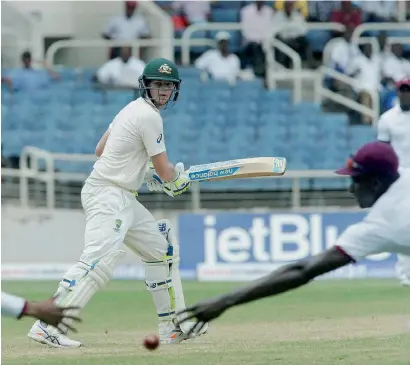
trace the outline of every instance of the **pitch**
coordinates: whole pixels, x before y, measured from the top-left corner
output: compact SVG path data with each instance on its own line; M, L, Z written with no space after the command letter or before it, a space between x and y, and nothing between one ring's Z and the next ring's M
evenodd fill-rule
M84 322L79 327L80 333L72 337L83 341L85 347L78 349L52 349L30 341L25 335L33 322L26 318L18 322L2 318L2 365L75 365L80 364L97 365L178 365L245 365L249 364L262 365L270 364L305 365L331 364L344 365L410 365L410 333L408 327L410 320L410 291L397 285L395 280L363 280L357 281L323 281L294 292L233 309L212 324L208 334L191 342L186 342L173 346L162 346L157 351L149 352L142 346L143 336L157 330L157 320L151 297L142 282L126 281L116 281L109 283L106 289L96 294L83 313ZM43 299L53 292L56 282L3 282L3 290L35 299ZM188 303L226 292L238 284L185 282L184 286Z

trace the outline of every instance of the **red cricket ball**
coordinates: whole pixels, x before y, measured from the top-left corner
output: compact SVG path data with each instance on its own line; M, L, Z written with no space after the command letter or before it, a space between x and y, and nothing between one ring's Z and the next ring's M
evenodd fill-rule
M159 345L159 338L157 335L153 334L146 336L143 343L145 348L152 351L153 350L155 350Z

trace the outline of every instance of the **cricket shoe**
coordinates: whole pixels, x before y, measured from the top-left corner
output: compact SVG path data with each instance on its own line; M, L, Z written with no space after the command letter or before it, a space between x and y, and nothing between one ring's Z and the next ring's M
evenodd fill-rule
M65 335L60 333L54 328L46 325L40 321L36 321L28 333L27 336L37 342L48 345L52 347L61 348L79 348L82 344L78 341L72 340Z

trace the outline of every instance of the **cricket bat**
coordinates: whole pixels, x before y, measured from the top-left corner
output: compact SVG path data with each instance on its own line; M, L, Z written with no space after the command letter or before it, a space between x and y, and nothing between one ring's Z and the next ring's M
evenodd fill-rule
M286 171L286 158L280 157L257 157L253 158L242 159L223 161L207 164L191 166L186 172L188 173L191 181L211 181L234 179L248 178L274 176L282 176Z

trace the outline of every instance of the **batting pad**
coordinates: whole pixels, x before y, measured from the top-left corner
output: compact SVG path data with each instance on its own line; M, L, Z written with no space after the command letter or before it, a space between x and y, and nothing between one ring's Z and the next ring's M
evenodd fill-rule
M151 292L155 306L156 306L158 316L160 321L168 321L175 318L175 296L170 273L172 269L172 257L166 256L163 261L151 262L144 262L145 266L146 286L147 290Z
M91 266L88 271L82 279L71 288L73 288L64 299L61 303L62 306L77 306L82 309L99 289L103 288L111 278L116 264L120 258L126 254L125 251L115 251L100 259ZM78 311L71 311L71 314L77 314ZM70 324L68 321L65 322Z
M60 282L57 291L54 296L57 297L56 304L60 305L71 291L74 290L75 285L87 274L91 267L91 266L83 262L79 261L74 266L69 269Z
M158 221L160 231L164 236L167 240L169 244L173 249L173 257L171 271L171 278L174 291L175 301L175 308L176 312L180 311L186 308L183 290L179 269L180 256L179 253L179 243L174 233L174 231L169 220L164 219ZM188 326L183 326L186 324L182 324L181 328L184 333L188 332L191 328ZM177 319L181 320L183 317Z

